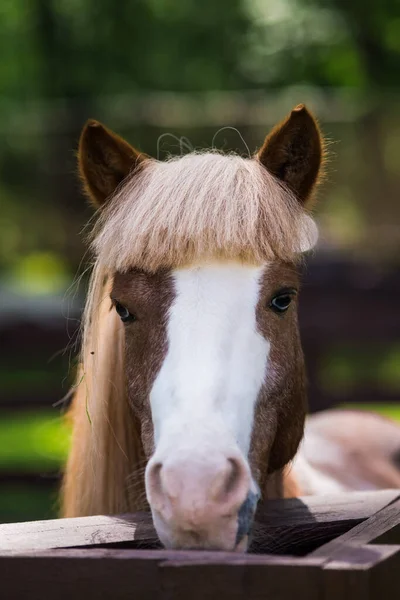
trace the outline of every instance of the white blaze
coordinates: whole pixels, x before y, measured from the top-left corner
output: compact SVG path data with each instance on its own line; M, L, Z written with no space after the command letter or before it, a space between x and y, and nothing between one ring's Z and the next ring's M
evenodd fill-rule
M213 451L226 453L231 448L239 448L245 458L248 454L253 423L254 409L258 394L265 378L270 345L257 330L256 309L259 297L260 279L264 268L234 263L220 262L176 270L173 274L176 296L170 310L167 328L168 350L164 363L154 383L150 397L155 436L156 454L160 459L190 457L201 460L212 457Z

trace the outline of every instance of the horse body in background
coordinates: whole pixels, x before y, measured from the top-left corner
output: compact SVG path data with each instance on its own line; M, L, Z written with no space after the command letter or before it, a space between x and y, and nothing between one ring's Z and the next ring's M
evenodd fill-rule
M339 428L343 435L352 420L376 419L367 436L363 429L358 452L350 452L354 465L347 465L349 443L333 434L339 413L332 414L326 422L314 417L307 424L305 440L297 454L303 436L306 413L306 388L303 356L299 336L296 306L299 284L298 266L303 253L315 246L318 232L308 210L323 162L323 143L318 125L303 105L298 107L270 133L258 154L249 159L212 152L194 153L161 163L144 156L97 122L89 122L82 133L79 151L80 172L88 195L100 210L91 241L96 256L85 312L81 370L71 412L74 433L63 486L63 512L65 516L120 513L150 508L159 537L166 547L245 550L258 498L347 489L400 485L399 475L392 460L400 445L399 429L381 418L346 415ZM376 464L367 471L361 460L373 450ZM358 475L343 477L342 470L355 471Z

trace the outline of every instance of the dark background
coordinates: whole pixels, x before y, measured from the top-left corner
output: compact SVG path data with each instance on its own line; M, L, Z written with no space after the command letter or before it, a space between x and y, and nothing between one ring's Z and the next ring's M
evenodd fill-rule
M142 150L159 158L186 150L180 136L186 136L194 147L214 146L246 153L246 146L235 131L218 129L228 125L238 129L252 152L260 145L269 128L294 106L303 101L316 113L329 142L328 174L315 211L322 230L320 242L306 269L300 316L310 380L310 402L313 410L341 404L366 406L399 417L400 361L399 273L400 251L400 118L399 109L400 3L396 0L374 2L335 0L184 0L3 0L0 10L0 521L45 518L57 513L57 478L68 449L68 428L62 420L63 398L73 381L78 323L85 293L87 260L82 229L92 213L80 193L76 175L75 152L81 127L89 116L103 121Z

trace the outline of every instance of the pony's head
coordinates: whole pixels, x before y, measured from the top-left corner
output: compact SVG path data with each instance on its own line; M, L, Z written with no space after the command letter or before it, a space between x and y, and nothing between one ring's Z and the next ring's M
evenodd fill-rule
M96 259L86 312L83 354L83 373L90 434L107 464L109 486L115 486L112 471L121 467L113 463L101 439L108 425L125 455L132 435L144 458L146 495L160 539L167 547L233 549L245 547L258 496L265 493L269 475L280 471L293 458L302 436L306 408L304 370L296 310L299 281L297 269L302 254L314 246L317 237L316 226L307 211L320 168L323 147L317 123L304 106L299 106L267 137L260 151L252 159L212 152L193 153L161 163L143 155L97 122L89 122L82 133L79 152L80 173L91 200L100 209L92 240ZM105 488L104 473L92 466L96 486ZM120 425L111 424L113 411L120 411ZM118 485L129 487L127 472ZM118 403L126 403L122 417ZM132 473L138 464L128 466Z

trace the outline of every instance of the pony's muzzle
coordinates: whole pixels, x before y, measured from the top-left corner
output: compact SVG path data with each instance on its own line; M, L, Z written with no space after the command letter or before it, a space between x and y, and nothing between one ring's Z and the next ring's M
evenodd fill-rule
M147 495L153 514L154 522L161 541L168 547L181 548L195 548L233 550L248 532L250 517L250 505L248 499L251 495L251 477L249 467L239 453L228 457L215 455L204 461L175 459L161 462L153 458L149 463L146 474L146 487Z

